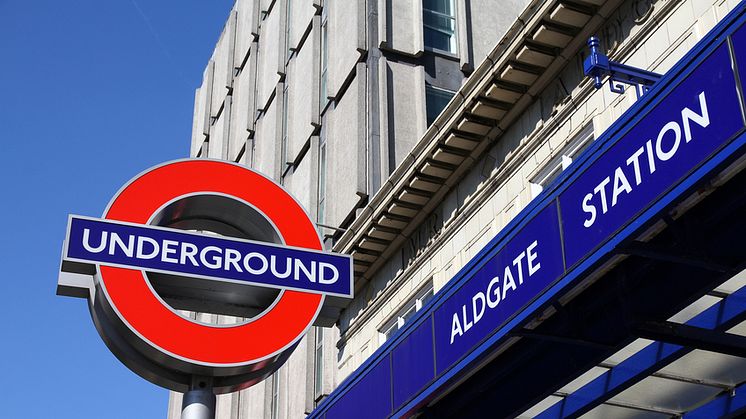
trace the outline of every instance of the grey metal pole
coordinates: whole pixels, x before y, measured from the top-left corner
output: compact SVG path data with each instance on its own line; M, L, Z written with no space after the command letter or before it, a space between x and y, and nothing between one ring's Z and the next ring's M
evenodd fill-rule
M200 377L194 377L191 388L183 397L181 419L214 419L215 415L216 397L212 391L211 380Z

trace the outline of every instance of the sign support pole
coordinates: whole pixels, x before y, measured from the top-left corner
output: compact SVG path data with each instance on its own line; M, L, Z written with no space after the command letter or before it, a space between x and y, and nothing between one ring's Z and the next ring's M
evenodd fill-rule
M181 419L214 419L215 415L216 397L213 391L210 380L204 377L193 377L192 381L192 385L190 389L183 397Z

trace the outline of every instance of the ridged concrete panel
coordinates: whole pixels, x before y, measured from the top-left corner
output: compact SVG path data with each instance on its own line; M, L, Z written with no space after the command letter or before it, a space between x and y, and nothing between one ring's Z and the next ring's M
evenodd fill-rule
M209 139L209 152L207 157L219 159L224 159L223 149L224 149L226 138L225 139L227 120L226 115L221 113L220 117L217 118L211 127L211 133Z
M229 58L233 55L229 48L231 43L230 38L232 35L230 29L233 26L227 24L219 39L212 57L215 64L213 80L213 88L211 100L211 116L216 117L228 93L228 87L230 83L229 78L229 69L232 69L232 60Z
M293 195L309 214L311 213L311 195L317 193L317 189L310 184L312 167L310 158L307 154L299 163L290 170L283 180L283 187Z
M240 67L246 60L250 50L254 38L254 34L257 34L258 20L258 3L254 0L236 0L235 10L237 11L237 15L236 40L235 44L236 48L234 56L234 67Z
M274 177L275 173L275 150L279 143L277 125L277 101L275 100L270 103L265 112L262 113L256 123L256 131L254 137L255 146L254 159L255 164L254 168L270 177Z
M234 80L234 88L232 98L230 135L229 158L234 161L249 137L249 121L253 119L254 111L254 107L251 101L253 97L253 81L249 69L245 68Z
M263 109L268 102L280 78L277 72L280 60L279 30L281 15L279 7L274 7L271 11L260 23L260 35L258 45L258 64L256 105L258 109Z
M393 167L397 167L403 160L425 131L426 127L426 122L424 96L424 73L422 67L395 62L388 62L387 67L388 129L389 155L393 154Z
M203 114L204 110L204 106L202 106L201 89L197 88L195 91L194 102L195 104L193 112L192 131L192 135L190 151L190 156L194 158L199 150L205 137L203 133L203 129L202 125L204 120Z
M355 207L359 199L356 193L356 177L359 169L357 165L358 142L357 136L364 122L360 117L360 109L365 106L364 98L359 96L356 83L362 83L361 78L356 77L339 103L328 114L327 149L327 180L326 191L334 191L334 199L327 199L327 209L324 223L330 225L339 225Z
M319 64L314 58L313 51L313 42L307 40L289 63L287 78L289 98L288 100L289 112L287 125L288 133L288 151L287 155L288 161L295 161L298 155L306 144L316 128L312 125L314 121L313 111L318 109L318 106L314 106L318 101L317 96L313 94L319 81L313 76L319 73L313 68Z
M312 21L314 15L316 11L313 0L290 0L290 12L289 25L290 23L288 44L290 48L297 48L301 40Z
M340 1L329 1L327 13L328 17L328 75L328 83L327 92L328 96L338 98L345 82L355 70L355 66L361 55L358 48L362 46L360 29L365 27L365 22L360 3L364 0L354 0Z
M493 0L470 0L466 9L470 22L469 30L472 38L471 48L472 66L476 67L483 61L514 22L528 4L529 0L501 0L497 3ZM462 36L463 30L458 35Z
M408 55L417 56L421 54L424 50L423 35L422 6L420 1L379 0L379 35L381 48L397 51Z

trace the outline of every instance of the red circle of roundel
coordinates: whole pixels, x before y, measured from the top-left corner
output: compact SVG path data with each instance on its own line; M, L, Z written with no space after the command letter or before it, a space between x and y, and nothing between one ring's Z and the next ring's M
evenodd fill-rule
M231 366L252 363L269 357L288 347L302 336L315 319L323 300L321 295L297 291L285 290L272 308L251 322L234 326L214 326L192 322L180 316L162 303L151 290L142 271L138 270L105 266L100 266L100 275L105 293L118 314L128 327L157 349L195 363L206 365ZM141 175L124 187L112 201L104 216L108 219L135 223L146 224L153 214L168 202L182 195L200 193L218 193L239 198L251 204L273 222L287 245L321 250L321 243L313 224L300 205L279 186L270 180L246 168L226 162L210 160L186 160L162 165Z

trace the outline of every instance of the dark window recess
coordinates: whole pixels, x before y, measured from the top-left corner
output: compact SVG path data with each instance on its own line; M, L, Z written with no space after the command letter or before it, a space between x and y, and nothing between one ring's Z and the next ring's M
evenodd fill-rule
M431 86L426 86L426 104L427 126L429 127L434 121L446 106L454 95L456 93Z
M426 48L434 49L452 53L456 53L457 49L456 44L456 28L454 0L423 0L423 21L424 43Z

